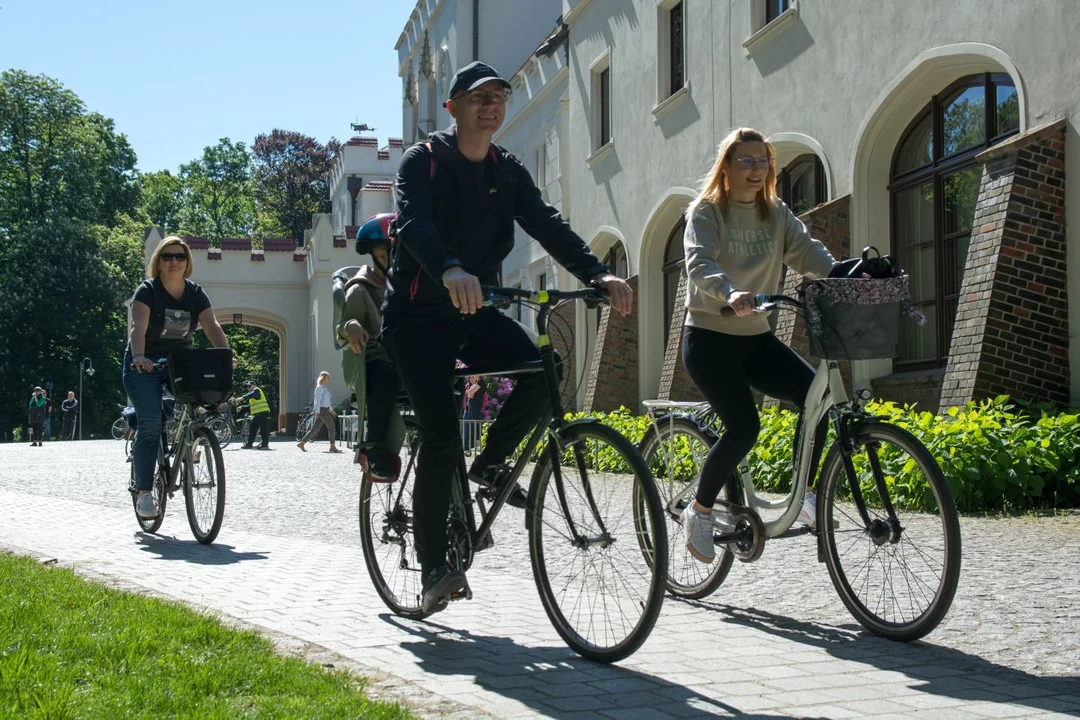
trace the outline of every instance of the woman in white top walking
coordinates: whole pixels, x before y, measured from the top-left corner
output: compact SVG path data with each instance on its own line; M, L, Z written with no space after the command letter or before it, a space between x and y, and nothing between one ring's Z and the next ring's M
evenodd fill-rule
M313 400L313 412L317 417L311 428L301 441L297 445L300 450L306 452L306 444L317 436L321 425L326 427L330 443L329 453L340 453L341 451L336 445L335 418L336 414L332 409L332 401L330 392L327 385L330 376L328 372L322 371L318 377Z

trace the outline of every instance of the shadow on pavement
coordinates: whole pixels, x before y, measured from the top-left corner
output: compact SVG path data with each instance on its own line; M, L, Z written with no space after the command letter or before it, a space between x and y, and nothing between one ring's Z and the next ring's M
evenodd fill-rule
M141 533L135 533L136 542L141 545L140 550L158 555L161 559L183 561L203 565L226 565L246 561L267 559L267 553L255 552L236 552L232 546L221 544L202 545L196 541Z
M519 702L546 716L556 718L578 718L596 711L657 709L671 716L733 716L762 720L787 717L759 712L744 713L736 707L660 678L616 665L598 664L582 658L565 646L547 647L521 646L509 637L478 634L446 627L428 621L413 621L383 613L382 619L415 637L417 641L404 641L399 646L415 655L424 671L435 675L472 676L477 687Z
M854 623L840 627L800 621L752 608L740 608L718 603L682 600L687 604L721 613L725 621L757 630L791 641L823 649L834 658L862 663L905 676L914 682L908 685L912 690L968 701L1004 702L1045 710L1080 715L1080 677L1042 677L994 663L962 651L921 641L906 643L887 640L870 634ZM1005 692L995 692L1000 686Z

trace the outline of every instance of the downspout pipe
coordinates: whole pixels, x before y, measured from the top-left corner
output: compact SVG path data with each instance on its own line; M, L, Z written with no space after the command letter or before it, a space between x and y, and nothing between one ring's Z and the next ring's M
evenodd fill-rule
M479 60L479 16L480 0L473 0L473 11L472 46L472 57L473 61Z

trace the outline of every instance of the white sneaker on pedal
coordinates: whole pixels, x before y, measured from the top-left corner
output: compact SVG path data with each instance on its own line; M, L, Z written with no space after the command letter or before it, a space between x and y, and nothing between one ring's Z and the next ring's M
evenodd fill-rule
M799 515L796 522L808 526L813 530L817 530L816 521L816 495L813 490L807 489L803 504ZM839 526L838 520L832 520L833 529L837 529Z
M714 524L713 515L697 512L691 503L680 515L680 521L687 540L686 546L691 555L700 562L711 563L715 558L715 547L713 539Z
M140 517L150 519L158 516L158 510L155 504L154 499L151 493L143 493L138 496L136 504L136 512Z

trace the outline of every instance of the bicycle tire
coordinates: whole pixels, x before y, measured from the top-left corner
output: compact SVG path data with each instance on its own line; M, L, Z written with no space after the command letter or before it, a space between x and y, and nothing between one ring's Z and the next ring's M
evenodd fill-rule
M111 427L111 434L114 440L120 440L124 438L128 428L127 421L122 417L114 422Z
M404 451L409 455L402 462L402 473L395 483L373 483L367 474L362 479L359 498L359 524L364 561L376 592L391 611L400 616L417 619L424 617L421 605L422 595L421 569L416 553L412 523L412 496L415 477L415 460L419 446L419 429L413 420L406 418Z
M890 497L897 514L905 517L899 530L892 530L886 511L865 501L880 498L869 453L866 461L853 457L853 465L860 481L860 489L871 523L866 525L852 503L838 497L838 493L852 494L839 443L834 443L828 454L822 471L819 492L817 526L828 529L821 534L826 564L834 585L842 601L858 622L875 635L898 641L915 641L935 629L949 611L958 583L961 564L961 543L959 521L952 496L941 469L928 450L914 435L899 427L875 421L854 423L850 429L852 446L858 450L872 447L884 477L901 466L905 478L917 467L925 481L918 487L924 503L930 500L940 514L938 523L924 513L899 509ZM932 571L937 552L913 543L910 537L914 528L931 530L939 523L942 531L941 572L936 581L914 574L897 583L883 576L894 569ZM882 592L898 592L905 597L892 597L881 614L858 594L861 587ZM861 563L854 578L847 577L842 556L849 549L857 554L860 543L872 554ZM905 607L929 592L933 592L926 608L905 617ZM893 453L878 450L885 442L907 454L909 460L900 461ZM907 550L909 546L918 562L915 568L907 568ZM893 473L890 483L882 479L884 487L897 489L901 483ZM887 615L898 611L892 620ZM859 577L865 569L865 581ZM879 598L875 607L883 607Z
M704 431L691 417L663 418L657 422L661 432L650 426L638 447L656 485L668 531L669 564L666 573L667 590L674 596L690 599L701 599L714 593L726 579L734 562L734 555L725 547L718 547L715 561L708 564L700 562L688 551L681 523L678 516L669 510L668 506L674 497L682 493L688 483L697 486L701 469L700 463L694 463L688 468L673 468L670 458L664 458L664 452L686 451L692 460L704 461L704 457L718 439L713 433ZM723 492L728 503L743 504L742 483L735 474L724 486ZM680 437L687 438L685 443L678 442Z
M297 423L295 433L295 437L298 442L302 441L308 430L310 430L312 415L305 415L300 418Z
M193 440L182 461L182 480L188 521L193 534L198 542L205 545L212 543L219 534L224 517L226 486L223 456L215 434L207 427L201 426L194 429L192 433Z
M247 438L249 437L251 424L251 418L245 418L240 425L239 436L241 440L242 444L247 442Z
M164 468L158 467L155 472L152 490L158 510L158 515L153 518L144 518L137 513L137 491L136 487L134 461L131 462L129 488L137 522L141 529L147 533L156 533L161 527L165 514L168 497L166 489Z
M532 571L545 611L560 637L579 655L595 662L610 663L629 657L647 639L660 612L664 598L668 547L660 501L647 468L633 444L614 429L597 423L570 425L559 432L559 446L574 457L574 465L567 467L550 443L535 467L531 484L527 520ZM633 505L636 491L643 500L652 558L644 558L638 541L625 536L643 531ZM597 512L625 502L628 528L615 528L610 518L596 519ZM620 614L619 627L597 630L596 613L616 608ZM571 568L566 575L552 572L555 553L568 548ZM581 600L595 570L600 576L594 587L606 597L596 601ZM565 506L554 483L553 458L558 462L563 480ZM609 576L624 569L637 570L636 576L612 582ZM568 514L580 537L572 538L566 528ZM610 550L614 558L599 557ZM615 636L631 625L625 636ZM626 488L628 476L634 486ZM553 585L567 583L557 591Z

